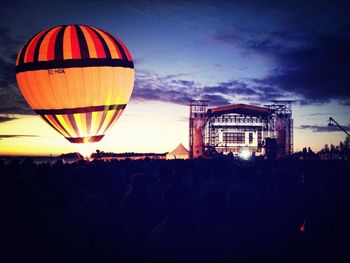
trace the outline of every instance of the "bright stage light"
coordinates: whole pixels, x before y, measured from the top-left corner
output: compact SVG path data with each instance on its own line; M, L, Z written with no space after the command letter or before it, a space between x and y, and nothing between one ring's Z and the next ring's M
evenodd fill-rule
M82 143L80 144L75 144L76 151L80 153L84 158L84 159L89 160L91 156L91 154L95 152L98 148L98 144L100 143Z
M243 149L239 155L240 158L245 160L249 160L252 156L252 154L249 150L245 149L244 150Z

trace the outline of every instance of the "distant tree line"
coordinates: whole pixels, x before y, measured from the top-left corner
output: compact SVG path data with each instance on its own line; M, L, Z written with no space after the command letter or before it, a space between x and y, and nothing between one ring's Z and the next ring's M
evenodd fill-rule
M100 150L96 150L96 152L91 154L91 158L96 159L100 159L104 157L127 157L146 156L153 156L157 155L162 156L166 154L167 153L156 154L158 153L143 153L127 152L123 153L105 152Z
M323 159L337 159L350 160L350 138L348 135L345 140L340 142L339 145L335 145L331 144L330 147L327 143L320 151L319 154L322 160Z
M304 147L302 151L300 152L295 153L294 156L298 159L305 159L309 160L311 159L332 160L350 160L350 136L346 137L344 141L340 141L339 145L335 145L331 144L332 145L325 144L323 148L317 153L313 152L311 148L309 147Z

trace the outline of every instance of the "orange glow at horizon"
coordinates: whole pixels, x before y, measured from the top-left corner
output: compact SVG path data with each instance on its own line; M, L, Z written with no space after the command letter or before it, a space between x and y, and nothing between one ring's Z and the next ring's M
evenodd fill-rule
M135 102L130 104L126 107L125 112L111 129L100 142L84 144L74 144L69 142L45 123L39 116L31 115L15 115L17 119L5 122L0 125L0 134L5 135L15 135L15 137L0 139L0 155L31 155L35 156L44 155L57 155L69 152L79 152L85 157L98 149L107 152L168 152L177 146L180 142L187 146L188 126L187 120L183 117L188 115L188 110L186 106L176 105L168 103L155 102L151 103Z
M63 153L74 152L78 151L84 155L88 152L93 152L97 149L107 152L114 152L118 153L127 152L149 152L164 153L172 150L181 142L188 150L188 106L162 102L150 101L131 101L118 121L105 136L100 142L90 143L88 149L80 152L79 148L79 144L72 144L46 124L39 116L31 115L16 115L17 119L0 123L0 135L28 135L22 137L0 138L0 155L31 155L35 156L42 155L59 155ZM313 132L310 130L303 130L294 128L294 152L300 151L304 147L310 147L316 152L322 148L325 143L337 145L346 138L342 131L329 133L323 132ZM293 111L294 124L296 128L303 123L302 114L295 106Z

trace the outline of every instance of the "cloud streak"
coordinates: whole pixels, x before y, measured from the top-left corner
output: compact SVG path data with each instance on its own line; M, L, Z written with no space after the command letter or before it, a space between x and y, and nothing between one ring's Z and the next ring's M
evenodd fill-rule
M9 121L13 120L18 118L13 117L0 115L0 123Z
M27 135L23 134L9 135L8 134L4 135L5 134L0 134L0 140L7 139L15 138L28 137L40 137L36 135Z
M299 125L301 126L297 127L298 129L305 130L311 130L314 132L342 132L339 128L334 125L330 126L326 125L325 126L317 125ZM345 130L350 131L350 124L349 124L345 126L342 126Z

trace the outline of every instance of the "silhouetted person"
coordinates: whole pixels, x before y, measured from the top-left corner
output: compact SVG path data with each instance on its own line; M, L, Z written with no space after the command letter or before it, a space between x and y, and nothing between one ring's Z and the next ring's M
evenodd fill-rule
M160 223L164 218L165 214L163 205L162 201L162 197L163 193L168 185L171 183L171 170L167 167L163 167L159 170L158 179L149 187L148 191L149 199L149 213L150 225L152 229Z
M132 175L127 191L125 195L121 201L121 211L123 219L122 221L124 234L124 248L126 252L126 256L136 260L139 253L139 249L144 239L148 233L149 229L148 228L148 198L146 181L144 175L140 173L137 173Z
M228 223L225 194L218 190L209 190L203 197L201 201L201 211L197 230L194 239L195 255L197 260L201 262L220 262L226 259L229 255L229 251L231 250L230 243L231 242L230 237L231 230L228 225Z
M164 193L163 197L163 201L165 212L165 219L157 226L153 229L146 241L144 251L145 258L150 262L179 262L188 256L189 251L189 238L186 232L186 193L184 187L181 185L176 183L169 186Z

